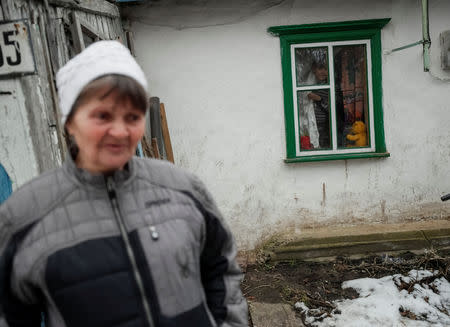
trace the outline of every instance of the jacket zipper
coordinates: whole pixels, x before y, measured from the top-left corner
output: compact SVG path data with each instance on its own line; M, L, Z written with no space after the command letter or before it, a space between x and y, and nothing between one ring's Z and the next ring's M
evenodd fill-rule
M112 205L113 210L116 221L120 230L121 235L126 247L127 255L131 263L136 283L138 287L141 298L143 305L146 318L150 327L155 327L152 315L150 310L150 306L146 297L142 278L137 266L136 259L133 249L130 242L128 234L126 230L123 218L121 214L117 199L114 180L112 176L106 176L106 185L108 193L108 196Z

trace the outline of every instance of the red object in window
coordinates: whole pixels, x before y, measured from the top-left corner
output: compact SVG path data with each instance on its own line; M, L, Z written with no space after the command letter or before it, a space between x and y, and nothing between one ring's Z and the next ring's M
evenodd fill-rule
M310 137L308 136L301 136L300 141L300 145L301 149L307 150L311 150L312 148L312 146L310 142Z

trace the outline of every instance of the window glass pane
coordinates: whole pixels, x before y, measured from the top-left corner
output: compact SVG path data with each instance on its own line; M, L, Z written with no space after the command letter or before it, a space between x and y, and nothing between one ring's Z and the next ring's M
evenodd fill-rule
M295 51L296 85L301 86L323 84L328 84L328 47L315 47L313 48L296 48Z
M344 46L333 46L335 82L336 117L337 127L337 142L338 148L359 147L366 147L370 145L369 134L368 94L367 87L366 45L346 45Z
M316 90L298 91L297 94L299 121L300 149L303 150L331 149L330 124L329 93L329 89L318 89Z

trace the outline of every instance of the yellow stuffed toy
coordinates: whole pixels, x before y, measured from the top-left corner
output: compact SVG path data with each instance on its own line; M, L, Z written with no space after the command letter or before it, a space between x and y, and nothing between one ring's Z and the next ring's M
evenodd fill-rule
M353 144L347 145L347 147L362 147L367 146L367 137L366 128L365 124L361 121L355 121L352 127L351 133L346 136L347 139L354 142Z

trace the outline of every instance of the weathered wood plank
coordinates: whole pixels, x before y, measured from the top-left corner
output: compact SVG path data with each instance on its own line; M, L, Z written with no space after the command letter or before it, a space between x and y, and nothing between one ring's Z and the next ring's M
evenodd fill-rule
M106 38L108 39L112 39L111 31L110 27L107 22L112 18L105 17L101 17L100 21L99 19L99 24L101 25L104 32Z
M114 39L115 34L113 29L112 28L111 23L110 25L111 18L104 17L101 21L101 23L109 38L110 39Z
M57 46L59 51L60 61L59 63L61 68L66 62L70 59L70 57L68 47L69 46L68 41L66 38L65 31L64 22L63 18L57 18L60 22L57 32Z
M108 36L110 40L115 40L116 38L116 34L113 27L110 22L111 22L111 18L107 18L102 20L103 26L103 28L107 30Z
M49 8L49 15L46 17L50 19L50 21L46 21L46 33L52 67L54 75L58 71L61 66L60 52L58 47L57 36L57 32L58 28L61 23L61 20L54 18L56 15L54 8Z
M80 19L84 21L88 20L87 19L87 13L79 11L78 13L77 11L77 15L78 19ZM74 12L73 10L70 12Z
M114 24L114 20L115 19L109 18L104 21L104 22L108 27L111 39L116 39L117 35L117 31Z
M100 20L100 23L98 19L99 16L92 14L88 14L87 17L87 22L90 26L90 29L101 39L105 38L105 34L103 30L103 27Z
M103 16L93 15L93 20L94 18L96 28L98 32L98 33L102 35L102 38L100 39L107 39L109 38L109 34L104 29L103 23L103 19L108 17Z
M116 39L120 37L121 41L125 43L125 39L123 30L122 21L119 19L111 19L111 25L112 25L116 35L115 36Z
M70 19L69 15L71 11L70 10L70 9L59 7L57 7L55 8L58 16L58 18L60 14L64 22L70 25Z
M157 139L155 138L153 138L151 139L152 149L156 159L161 159L160 151L159 151Z
M104 30L103 29L103 25L101 23L101 17L105 17L103 16L93 15L89 15L91 16L92 23L98 33L103 35L105 36Z
M102 32L98 30L98 27L96 19L95 20L96 15L94 14L86 14L85 17L86 26L87 25L91 27L89 28L91 31L95 31Z
M133 56L135 56L135 51L133 35L131 31L125 31L126 38L126 42L130 51Z
M3 1L0 0L0 20L4 20L3 10L2 3Z
M103 23L104 18L105 19L108 19L108 17L96 15L89 15L95 29L99 35L101 39L109 39L109 35L108 30L105 30Z
M174 158L172 146L170 136L166 115L164 103L160 104L161 125L163 139L164 143L164 147L166 155L168 161L174 163Z
M55 18L64 18L64 13L65 9L60 7L55 7Z
M83 40L81 26L76 12L72 12L71 15L72 24L71 25L71 31L74 48L76 54L80 53L84 48L84 42Z
M62 7L70 8L90 13L111 17L120 17L119 9L113 4L103 0L77 0L76 2L71 0L48 0L49 4Z
M82 31L88 35L89 36L95 39L97 36L101 39L107 39L107 34L103 33L102 29L98 27L97 22L92 18L96 18L92 15L86 14L83 18L79 17L79 21L82 27Z
M24 17L22 11L22 9L25 4L23 0L15 0L17 1L13 1L13 9L17 16L15 17L17 18L25 18L26 16Z
M114 19L113 21L116 28L118 32L119 36L122 40L122 42L125 42L125 38L126 38L124 30L121 19Z
M62 159L64 159L66 151L67 150L63 134L63 128L60 124L60 113L58 109L58 100L57 96L56 87L54 83L54 76L52 67L52 63L50 59L50 54L48 45L47 40L45 36L46 29L44 17L40 15L40 20L39 22L41 34L42 42L43 54L46 66L47 75L48 83L50 90L52 102L54 122L54 125L59 147L59 152Z
M3 13L5 21L6 20L13 20L18 18L14 8L14 1L12 0L2 0Z
M113 20L117 30L118 30L119 35L121 38L124 43L126 38L124 29L122 19L118 18L117 18Z
M43 5L37 3L33 0L29 0L28 2L30 13L30 15L33 10L39 10L39 8Z
M69 60L68 45L65 35L64 24L65 24L64 19L64 14L62 8L54 7L50 7L49 9L51 13L52 21L52 28L54 29L55 43L57 61L55 64L54 68L56 71L60 68Z
M42 14L43 9L41 3L36 3L36 1L32 1L31 0L29 9L30 11L29 17L30 21L30 24L38 24L38 18L40 14L40 11Z
M61 18L61 32L59 41L61 42L60 45L63 49L64 57L64 63L68 61L72 57L75 55L72 39L71 28L72 23L69 15L72 11L69 9L60 7L56 7L57 17Z
M49 81L48 76L52 74L48 70L49 68L45 60L45 40L42 36L44 32L41 27L43 26L43 20L37 19L34 23L30 25L30 35L33 41L35 56L36 74L22 77L20 80L23 92L25 96L25 103L29 124L29 131L38 166L39 173L55 167L61 163L61 154L58 146L58 142L54 141L53 134L55 131L55 119L53 115L53 110L49 109L53 107L51 92L48 84L54 81ZM37 8L32 10L37 11Z
M29 4L28 2L20 2L22 3L15 2L16 6L16 9L19 14L20 18L28 18L30 17Z
M97 27L97 29L102 36L102 39L109 39L109 30L104 28L103 20L108 19L109 19L108 17L96 15L94 16L93 14L93 17Z
M161 127L160 102L160 101L158 97L151 97L150 100L150 109L149 113L151 133L152 140L154 137L157 141L159 152L160 150L161 157L164 157L164 148L162 132Z
M148 141L147 137L148 136L144 135L141 141L141 143L144 154L145 157L149 157L154 158L155 156L153 152L152 145L151 146L151 141Z
M44 85L43 80L46 80L46 67L42 53L43 51L41 35L38 24L32 24L28 30L33 41L33 45L36 69L36 75L27 76L21 77L21 83L25 99L25 105L27 112L31 137L39 169L41 171L51 164L45 160L53 158L51 151L49 154L47 151L50 147L47 147L49 139L48 134L48 120L46 108L45 95L47 89ZM42 155L39 153L42 148Z
M32 9L30 15L29 20L30 24L36 24L38 23L39 11L38 9Z

